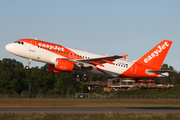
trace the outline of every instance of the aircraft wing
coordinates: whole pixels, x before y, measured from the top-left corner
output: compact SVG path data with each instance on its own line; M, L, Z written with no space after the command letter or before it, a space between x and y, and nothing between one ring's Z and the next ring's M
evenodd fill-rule
M113 64L114 65L113 61L115 61L117 59L122 58L126 59L127 55L119 56L120 55L116 55L114 56L110 56L98 58L86 59L80 59L72 60L78 64L76 65L80 65L85 67L94 66L98 65L104 67L103 63L104 65L106 63Z

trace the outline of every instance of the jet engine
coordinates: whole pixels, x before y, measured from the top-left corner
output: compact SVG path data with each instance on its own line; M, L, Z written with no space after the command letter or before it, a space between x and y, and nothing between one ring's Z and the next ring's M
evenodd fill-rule
M69 71L76 70L80 70L80 68L73 62L65 59L57 58L55 64L55 69L62 71Z
M48 72L59 73L63 73L63 71L61 71L54 68L56 67L52 64L47 64L46 69Z

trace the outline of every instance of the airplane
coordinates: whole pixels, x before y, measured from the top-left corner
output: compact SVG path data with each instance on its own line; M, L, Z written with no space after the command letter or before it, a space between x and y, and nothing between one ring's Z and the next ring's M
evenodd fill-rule
M47 71L55 73L62 73L68 71L73 71L73 70L77 71L77 76L75 79L76 82L80 82L82 81L86 82L88 80L87 73L97 74L103 76L114 78L147 78L164 77L168 77L170 71L166 70L160 70L162 64L171 46L172 42L168 40L164 40L157 45L143 56L139 59L135 61L130 61L126 60L127 55L122 55L106 56L85 51L80 50L73 48L68 47L43 41L34 39L19 39L13 43L7 44L5 47L7 51L15 55L28 59L27 67L26 65L24 69L29 69L29 66L32 60L47 63ZM80 79L79 72L83 72L85 74Z

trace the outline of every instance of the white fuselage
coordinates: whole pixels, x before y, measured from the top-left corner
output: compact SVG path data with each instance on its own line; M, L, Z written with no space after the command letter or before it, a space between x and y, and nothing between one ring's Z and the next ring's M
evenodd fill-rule
M39 46L35 46L31 44L24 42L23 44L11 43L6 46L6 49L10 52L18 56L29 59L50 64L55 64L56 59L59 58L67 58L58 54L59 51L55 52L49 51L48 50L44 48ZM119 76L128 69L134 64L134 62L130 62L125 60L119 59L118 59L113 62L114 64L115 65L106 63L102 65L104 65L104 67L100 66L97 67L101 70L94 69L86 71L82 71L84 72L87 72L95 74L99 74L104 76L113 77L117 77ZM76 49L67 47L64 47L76 53L84 58L84 59L95 58L105 57L105 56L89 52ZM74 55L72 59L76 59L74 57Z
M132 61L132 62L125 60L127 55L119 56L120 55L110 56L105 56L89 52L63 46L51 43L38 40L30 39L19 39L13 43L6 45L6 50L13 54L14 54L21 57L29 59L28 62L28 66L31 60L33 60L41 62L48 63L48 69L46 69L50 72L61 73L65 71L69 71L76 70L81 71L86 73L90 73L97 74L110 77L127 78L148 78L161 77L165 77L169 76L169 75L168 71L161 71L160 69L163 62L171 46L172 42L168 40L164 40L157 45L143 56L139 59L136 61ZM123 59L118 59L120 58L125 58Z

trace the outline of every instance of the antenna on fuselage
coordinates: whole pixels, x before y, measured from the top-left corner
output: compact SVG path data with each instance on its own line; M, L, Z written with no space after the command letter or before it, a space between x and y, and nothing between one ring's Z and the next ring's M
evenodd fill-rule
M34 39L37 40L37 37Z

